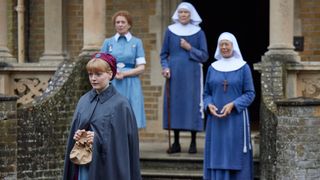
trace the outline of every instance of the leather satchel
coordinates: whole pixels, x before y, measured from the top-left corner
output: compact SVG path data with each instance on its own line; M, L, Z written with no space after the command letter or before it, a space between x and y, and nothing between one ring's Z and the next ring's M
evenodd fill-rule
M90 144L87 142L86 133L85 131L81 136L79 140L77 141L76 142L70 153L70 160L75 164L82 165L90 163L92 160L92 144Z

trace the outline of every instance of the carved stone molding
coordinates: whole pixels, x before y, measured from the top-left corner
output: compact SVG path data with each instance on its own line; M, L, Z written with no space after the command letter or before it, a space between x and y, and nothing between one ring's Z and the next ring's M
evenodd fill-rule
M320 77L315 78L311 77L307 78L305 78L301 79L302 91L302 96L307 97L320 98Z
M34 97L40 96L44 92L48 85L48 81L41 80L37 78L23 78L21 79L14 79L14 87L13 87L15 95L16 95L19 97L20 97L17 102L19 106L19 104L25 104L29 103L33 101Z

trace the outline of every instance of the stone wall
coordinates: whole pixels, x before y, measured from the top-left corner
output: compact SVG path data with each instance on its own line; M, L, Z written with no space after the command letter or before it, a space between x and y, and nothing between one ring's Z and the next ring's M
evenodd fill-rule
M297 61L298 57L296 53L288 54L277 54L267 53L262 57L262 61L255 65L255 69L260 71L261 75L261 92L262 96L260 110L260 160L261 180L294 179L294 180L307 179L319 179L320 175L319 166L320 162L320 158L319 154L320 144L318 139L320 127L320 100L316 98L312 101L305 96L304 99L295 98L301 93L297 93L296 84L296 78L290 77L290 72L294 70L297 71L301 65L304 67L305 63ZM306 67L303 72L312 70ZM297 99L282 100L290 97ZM315 70L319 66L314 66Z
M18 97L14 96L5 96L0 94L0 179L17 179L17 151L17 115L16 117L17 111L17 105L16 100L17 102Z
M288 78L287 65L292 64L296 64L297 55L293 53L294 54L266 54L262 57L262 61L254 65L255 66L255 70L259 70L261 74L261 94L260 117L260 160L261 180L275 180L277 172L276 169L276 163L277 156L276 151L277 129L277 112L278 110L275 101L286 98L287 93L286 84Z
M17 161L17 179L60 179L62 172L64 160L67 137L68 137L69 127L76 104L80 96L90 89L90 87L85 69L85 65L90 57L82 57L78 60L75 60L70 62L66 61L62 63L53 77L46 92L33 103L18 109L17 136L17 152L18 156Z
M278 107L277 126L276 130L277 134L276 145L276 149L277 157L275 162L276 164L276 175L277 179L290 179L294 180L309 179L320 179L320 103L320 99L304 98L291 98L293 99L282 100L277 102Z
M261 93L260 118L260 161L261 179L270 180L274 180L276 172L275 169L275 165L276 151L275 147L276 139L276 114L277 108L274 102L275 100L284 98L284 89L285 71L284 73L285 59L287 58L280 56L271 56L267 55L262 57L262 61L259 68L255 67L256 69L260 69L261 73Z

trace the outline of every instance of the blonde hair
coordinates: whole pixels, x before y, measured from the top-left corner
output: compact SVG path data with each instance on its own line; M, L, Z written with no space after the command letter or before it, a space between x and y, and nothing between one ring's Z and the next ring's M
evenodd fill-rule
M98 58L94 58L92 59L87 63L86 68L88 72L109 72L113 73L112 72L110 65L107 62L102 59Z

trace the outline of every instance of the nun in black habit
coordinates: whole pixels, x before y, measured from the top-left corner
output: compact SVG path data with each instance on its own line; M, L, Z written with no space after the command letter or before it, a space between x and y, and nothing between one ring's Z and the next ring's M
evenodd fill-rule
M116 60L112 55L103 53L97 53L88 63L86 67L89 75L89 79L93 89L88 92L81 97L75 110L71 127L70 133L67 144L64 169L64 180L84 180L88 179L93 180L141 180L139 156L139 146L138 131L134 115L131 107L126 98L119 94L110 82L114 77L116 73ZM77 165L70 161L69 155L76 140L78 140L83 132L86 132L89 141L93 146L92 160L89 164L83 165Z

